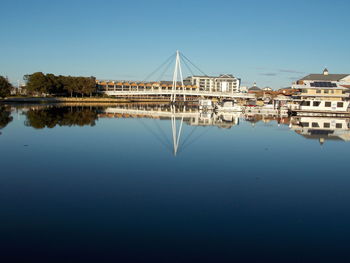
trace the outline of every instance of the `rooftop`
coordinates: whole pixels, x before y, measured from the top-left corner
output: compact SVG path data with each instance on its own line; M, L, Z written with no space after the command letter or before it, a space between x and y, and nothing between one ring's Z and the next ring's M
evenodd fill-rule
M314 80L321 81L339 81L346 77L350 75L350 74L327 74L329 75L321 74L311 74L299 80L305 80L316 81Z

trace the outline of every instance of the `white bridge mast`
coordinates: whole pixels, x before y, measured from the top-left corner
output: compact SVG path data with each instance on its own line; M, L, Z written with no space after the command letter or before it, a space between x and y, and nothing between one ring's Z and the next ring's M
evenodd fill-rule
M185 87L182 73L181 64L180 53L177 49L176 54L176 58L174 71L173 76L173 81L171 97L171 103L175 103L176 101L177 85L179 77L181 79L180 80L182 88L184 101L186 101L185 92ZM175 114L176 113L176 109L175 105L171 105L172 113L171 124L172 126L173 144L174 155L176 156L177 152L178 152L181 134L182 131L183 121L184 118L182 116L180 123L179 131L177 131L177 126ZM185 105L183 109L185 112Z
M176 56L175 67L173 75L173 81L171 98L171 102L173 103L176 101L177 85L178 79L180 76L180 80L183 90L183 95L184 101L186 100L185 93L185 87L183 79L182 71L181 66L180 52L177 49L176 54Z

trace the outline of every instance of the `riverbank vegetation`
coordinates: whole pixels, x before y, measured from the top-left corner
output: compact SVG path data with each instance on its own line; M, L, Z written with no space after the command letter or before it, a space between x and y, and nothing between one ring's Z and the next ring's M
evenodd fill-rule
M37 72L32 74L23 76L26 83L26 94L29 95L45 96L49 95L54 96L63 96L78 97L91 96L96 93L97 89L95 77L83 77L63 76L61 75L57 76L53 74L45 74L41 72Z
M0 77L0 97L6 97L10 95L11 93L11 91L13 87L9 81L5 77L1 76Z

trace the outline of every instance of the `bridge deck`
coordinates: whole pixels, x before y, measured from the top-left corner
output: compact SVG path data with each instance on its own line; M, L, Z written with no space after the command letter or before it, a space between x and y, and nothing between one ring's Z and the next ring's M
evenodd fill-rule
M255 99L255 94L245 93L220 92L201 91L195 90L197 91L189 90L178 90L174 91L170 90L122 90L124 91L116 90L109 90L107 91L100 91L103 93L110 96L138 96L142 95L149 96L169 96L173 95L180 96L189 96L204 97L219 98L242 99Z

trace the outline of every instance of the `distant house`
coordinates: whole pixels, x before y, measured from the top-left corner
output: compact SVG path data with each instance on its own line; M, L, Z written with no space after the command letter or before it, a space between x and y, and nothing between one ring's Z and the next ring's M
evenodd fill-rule
M248 87L244 86L241 86L240 88L240 92L244 93L248 93Z
M265 91L272 91L272 88L268 87L266 87L261 90Z
M254 85L250 88L248 90L249 93L254 93L262 91L259 87L258 88L255 82Z
M291 87L286 87L288 88L282 88L277 91L279 95L280 94L281 94L289 96L295 94L297 91Z

